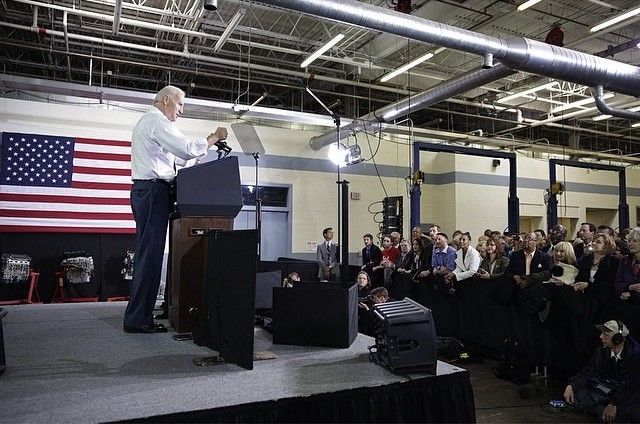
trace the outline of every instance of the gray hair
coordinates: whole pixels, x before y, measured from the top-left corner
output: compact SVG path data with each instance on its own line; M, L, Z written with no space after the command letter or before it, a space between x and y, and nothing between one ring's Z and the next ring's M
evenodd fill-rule
M629 233L626 238L627 241L632 239L639 240L640 240L640 227L634 227Z
M184 91L174 86L168 85L161 89L156 95L154 99L154 103L159 102L160 102L166 97L176 96L180 96L184 97L186 95Z

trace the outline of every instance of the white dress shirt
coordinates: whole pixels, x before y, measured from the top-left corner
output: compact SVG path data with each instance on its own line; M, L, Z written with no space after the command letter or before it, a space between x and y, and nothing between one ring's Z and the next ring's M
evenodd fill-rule
M195 159L201 159L207 154L208 144L206 140L202 139L189 140L158 108L154 107L144 114L133 129L131 155L132 180L139 180L161 179L169 182L174 179L178 168L192 165Z

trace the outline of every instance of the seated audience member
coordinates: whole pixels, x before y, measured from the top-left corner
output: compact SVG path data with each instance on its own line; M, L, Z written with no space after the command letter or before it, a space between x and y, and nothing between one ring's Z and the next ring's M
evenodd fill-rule
M379 265L382 258L382 252L380 248L373 243L373 236L370 234L365 234L363 237L364 247L362 250L362 264L361 270L366 272L371 275L375 266Z
M391 242L392 246L399 250L400 250L399 245L399 244L401 240L401 235L399 232L395 231L390 233Z
M293 271L288 274L288 276L283 280L282 287L290 288L293 287L294 283L300 281L300 278L298 273L294 271Z
M374 306L389 301L389 295L387 289L382 287L378 287L373 289L367 299L362 299L365 301L359 301L358 305L359 309L358 320L358 332L371 336L375 336L376 324L376 319L373 310Z
M488 239L492 238L492 230L490 229L485 229L484 233L482 234Z
M601 233L610 236L610 237L615 238L615 230L611 227L607 225L601 224L596 227L596 233Z
M358 292L358 298L363 298L367 297L370 293L372 287L370 277L366 272L361 271L357 274L356 281Z
M392 277L392 284L390 290L391 296L395 299L400 300L407 296L411 289L411 268L414 256L414 254L410 241L405 239L400 242L400 253L396 259L395 268L396 271Z
M456 290L455 283L474 277L481 263L481 257L477 250L470 245L471 241L470 233L466 232L460 235L459 240L460 249L456 253L455 268L452 272L448 273L444 276L445 282L450 285L450 289L449 294L454 295Z
M431 265L434 275L445 275L454 270L456 266L455 262L456 254L456 250L450 247L448 243L448 236L444 233L438 233L436 236L433 251Z
M537 234L538 238L538 243L536 247L537 249L541 251L546 252L550 249L551 249L551 244L549 241L545 231L542 229L537 229L533 231Z
M434 250L430 244L426 247L423 240L419 238L412 241L412 249L414 253L410 271L411 291L410 297L414 300L422 304L425 303L427 290L426 289L427 282L431 280L432 276L432 270L431 266L432 262L432 255Z
M640 422L640 345L634 338L629 335L629 330L625 324L616 320L612 320L596 327L602 331L600 337L603 346L596 349L588 364L579 372L568 380L568 384L564 392L564 398L570 404L575 405L606 423L617 422Z
M556 286L561 287L565 285L572 286L575 282L578 272L576 257L571 243L565 241L555 244L553 251L553 260L554 266L552 269L552 274L549 282L554 284Z
M484 259L486 256L486 240L482 240L484 241L479 241L475 247L478 252L480 255L481 259Z
M553 257L553 250L555 249L555 245L561 242L565 241L568 231L563 225L558 224L550 229L548 237L551 245L550 249L545 252L549 255Z
M486 280L499 278L503 275L509 263L509 259L504 255L504 251L499 246L495 239L488 239L486 246L486 254L480 265L476 276Z
M392 246L391 240L390 236L384 236L382 242L383 247L382 254L382 259L379 265L373 267L372 269L374 273L374 282L381 281L386 288L391 285L391 276L395 267L395 261L399 254L398 249Z
M614 283L614 289L621 300L640 304L640 226L632 229L627 237L627 246L629 250L629 255L622 258L619 265Z
M435 224L431 226L429 230L428 235L431 240L432 243L435 242L436 235L440 232L441 232L441 228L437 225L435 225Z
M424 234L419 226L417 226L412 229L411 234L411 240L413 240L417 238L421 238L425 244L428 244L432 242L432 241L429 235Z

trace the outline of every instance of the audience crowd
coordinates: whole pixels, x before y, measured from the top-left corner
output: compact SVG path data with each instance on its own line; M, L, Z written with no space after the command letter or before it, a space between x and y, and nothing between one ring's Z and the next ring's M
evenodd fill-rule
M385 296L376 299L376 303L392 299L398 300L409 297L432 310L438 335L462 337L466 342L498 350L506 337L515 337L523 345L527 363L533 371L535 366L546 367L557 377L564 378L585 373L583 367L589 367L589 358L600 351L608 333L602 333L602 323L612 321L625 323L625 338L640 334L640 228L628 229L617 234L610 226L581 223L574 240L567 240L567 229L561 225L554 226L547 235L543 229L517 234L505 234L487 229L475 242L469 232L456 230L450 238L436 225L424 235L419 227L413 228L410 239L400 239L398 234L382 235L382 250L375 245L372 234L364 235L363 263L358 282L361 300L378 288L385 288ZM370 304L360 303L361 331L371 335ZM611 405L606 405L598 411L606 422L611 416ZM640 374L632 380L632 391L640 391Z

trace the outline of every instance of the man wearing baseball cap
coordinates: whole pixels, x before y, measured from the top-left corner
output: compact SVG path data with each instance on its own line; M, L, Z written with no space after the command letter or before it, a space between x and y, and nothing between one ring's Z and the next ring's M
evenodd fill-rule
M597 348L588 364L577 374L569 379L564 395L565 400L571 404L575 404L589 414L596 415L605 423L614 422L640 422L640 343L630 336L628 327L619 320L611 320L595 327L602 331L600 337L603 347Z

